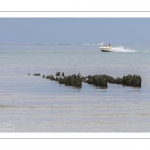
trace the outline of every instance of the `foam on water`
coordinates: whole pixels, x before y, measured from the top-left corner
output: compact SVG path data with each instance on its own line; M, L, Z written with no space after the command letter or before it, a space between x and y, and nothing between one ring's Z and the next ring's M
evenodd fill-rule
M120 47L114 47L111 49L115 51L113 52L137 52L134 50L130 49L126 49L122 46L118 46Z

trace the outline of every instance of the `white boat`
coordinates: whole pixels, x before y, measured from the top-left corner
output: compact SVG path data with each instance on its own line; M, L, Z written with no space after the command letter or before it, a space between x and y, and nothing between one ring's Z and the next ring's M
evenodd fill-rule
M126 52L128 51L124 50L122 46L118 47L106 46L104 47L99 47L101 51L106 52Z
M100 50L104 52L111 52L115 50L110 46L105 46L107 47L100 47Z

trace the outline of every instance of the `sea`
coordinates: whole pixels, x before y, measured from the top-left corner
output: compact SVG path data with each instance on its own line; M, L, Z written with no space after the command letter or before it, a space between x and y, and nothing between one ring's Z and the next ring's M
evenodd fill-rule
M0 132L31 132L58 133L75 132L79 133L92 132L100 133L113 132L150 132L150 44L137 44L120 44L112 45L119 50L116 52L103 52L99 49L100 45L96 44L40 44L0 45ZM51 74L55 76L56 72L64 73L65 75L80 74L83 76L102 74L108 75L115 78L130 74L132 75L136 74L141 76L142 82L141 87L124 86L120 84L112 84L108 83L108 87L104 89L104 88L83 83L81 88L60 84L56 81L52 81L43 77ZM33 75L40 72L40 76L35 76Z

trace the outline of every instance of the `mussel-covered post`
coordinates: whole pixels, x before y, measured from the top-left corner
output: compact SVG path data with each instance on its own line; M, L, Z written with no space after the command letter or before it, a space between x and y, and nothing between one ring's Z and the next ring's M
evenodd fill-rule
M137 87L141 87L141 77L137 75L134 74L133 76L129 74L129 75L123 77L122 82L122 84L129 86Z
M105 87L105 89L108 85L107 84L107 80L105 75L95 75L93 76L89 75L86 81L86 83L91 84L93 84L97 86Z

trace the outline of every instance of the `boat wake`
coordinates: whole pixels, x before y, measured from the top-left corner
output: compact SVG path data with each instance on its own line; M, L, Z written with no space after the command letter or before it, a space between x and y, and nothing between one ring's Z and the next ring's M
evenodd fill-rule
M122 46L118 47L112 47L112 49L111 47L112 51L117 52L137 52L135 50L127 49L126 49Z

